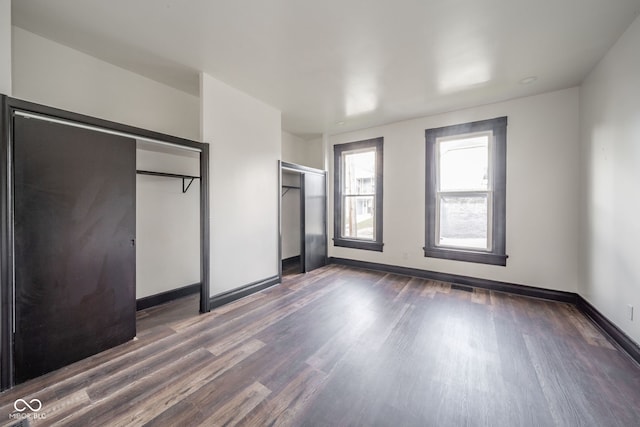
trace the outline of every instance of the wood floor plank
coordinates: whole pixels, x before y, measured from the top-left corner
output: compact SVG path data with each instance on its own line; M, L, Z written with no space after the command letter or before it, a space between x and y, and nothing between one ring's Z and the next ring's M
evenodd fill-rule
M409 301L421 295L424 285L425 281L423 279L407 277L408 280L405 283L405 284L393 300L394 302L405 301Z
M161 413L148 422L143 424L131 424L134 425L142 425L146 427L164 427L168 426L193 427L203 426L203 424L205 417L196 406L195 404L187 400L182 400L177 404L172 406L166 411Z
M305 287L312 286L321 280L330 277L340 271L344 271L343 267L335 265L331 265L320 269L318 269L306 274L297 276L294 278L284 279L283 284L288 288L294 290L299 290Z
M55 396L67 394L80 389L84 386L85 381L94 371L103 371L111 364L128 357L140 350L144 349L150 344L174 335L174 331L166 327L158 327L142 338L138 338L114 348L90 357L58 370L54 371L36 379L28 381L0 394L0 409L12 405L16 398L35 398L39 397L48 398ZM64 389L71 383L82 383L73 389ZM56 390L62 390L59 394Z
M215 308L215 309L211 311L215 314L225 314L251 303L265 299L266 295L262 291L245 297L227 304Z
M317 299L330 292L335 290L340 284L340 280L320 289L313 293L298 299L297 301L279 309L266 316L259 319L247 326L240 332L217 342L208 348L210 352L216 355L220 354L239 343L244 341L300 309L311 303Z
M255 382L248 387L244 389L207 419L202 424L213 427L232 426L236 425L241 420L269 395L271 391L258 382Z
M304 412L311 401L325 383L327 375L311 367L307 367L288 383L286 387L275 396L271 396L259 405L242 420L242 425L255 426L279 426L283 427L299 424L303 424L302 419Z
M422 389L422 396L430 396L436 399L428 412L420 415L427 421L436 425L467 425L472 424L480 426L501 425L510 425L508 411L504 404L505 388L502 378L502 367L500 362L494 318L480 305L471 302L469 293L465 292L465 299L456 303L456 309L451 311L449 295L438 294L433 301L434 306L424 313L420 323L408 330L418 330L416 337L417 349L431 352L425 362L431 366L421 381L427 383L426 386L415 385L418 390ZM425 335L422 331L428 325L433 325L438 330Z
M323 276L310 288L303 287L291 293L287 287L276 286L263 291L267 297L262 301L253 302L242 306L231 312L221 314L213 313L216 316L206 322L202 322L186 329L185 333L192 334L209 331L213 328L217 328L222 331L227 335L231 335L239 330L245 329L248 324L261 319L282 308L282 307L301 302L312 294L322 291L323 287L336 287L335 279L330 276Z
M369 315L364 315L350 322L345 322L344 327L307 359L305 363L316 369L329 374L339 361L351 348L351 346L360 341L362 334L373 324L373 312Z
M578 331L585 341L594 346L598 346L612 350L614 349L613 345L602 334L597 327L578 311L576 307L567 305L565 315Z
M513 327L515 319L511 310L493 311L496 337L500 360L502 380L505 388L505 400L513 416L513 425L529 426L534 425L553 425L553 419L541 387L521 330Z
M402 275L388 274L384 277L384 281L380 281L376 283L376 286L381 285L382 287L382 291L391 295L394 295L394 299L404 291L411 279L411 277Z
M158 415L147 424L152 425L165 426L175 424L175 419L186 420L201 419L200 425L204 425L204 420L208 419L217 411L228 402L232 400L240 393L256 381L255 377L250 375L246 375L243 368L237 366L227 371L223 376L220 376L208 382L195 393L193 393L186 399L184 399L164 412Z
M127 385L107 398L95 401L92 405L74 413L62 421L64 425L71 426L108 425L111 420L126 412L135 410L137 406L145 403L146 399L159 389L171 387L172 382L180 378L175 374L178 372L184 375L194 369L198 369L200 363L212 361L215 357L205 350L199 349L146 376Z
M31 425L134 426L266 425L289 426L450 426L552 426L557 425L640 426L640 367L602 335L602 331L571 305L478 289L469 292L446 283L331 264L307 274L285 276L281 284L216 309L211 314L191 315L187 299L140 312L138 334L136 340L26 383L0 394L0 425L9 425L15 399L41 399L47 418L33 421Z
M473 291L472 298L472 302L479 304L484 304L482 305L488 304L489 300L489 291L482 289L478 288L474 288Z
M576 386L576 382L571 379L578 375L586 374L581 367L574 365L572 358L566 358L570 353L563 343L539 339L535 337L525 336L525 341L550 411L556 425L561 426L567 425L586 426L607 425L590 410L590 406L583 390Z
M173 406L183 401L187 401L204 386L214 380L263 347L264 343L257 340L252 340L247 343L230 351L214 360L202 364L201 369L197 369L188 375L181 375L170 387L164 388L149 396L149 400L157 403L153 405L146 405L137 409L132 413L125 413L121 417L112 419L109 423L115 426L143 425L150 422L160 414L166 413L170 414Z
M198 339L202 336L196 336L177 345L149 357L144 360L126 367L113 374L95 381L86 388L88 394L92 400L97 401L107 397L117 392L121 389L123 383L133 383L177 360L193 352L193 348L197 348L210 341L205 339Z
M122 373L126 373L131 372L130 367L135 366L144 368L149 364L153 363L158 358L163 358L162 354L168 351L173 353L176 357L180 357L195 349L182 346L186 341L193 342L203 340L202 335L199 335L187 338L175 334L163 339L150 343L131 352L126 353L99 366L67 380L61 382L43 391L44 395L48 397L53 394L58 395L63 395L84 388L92 386L99 382L115 377L123 377ZM135 381L135 374L130 380ZM213 339L209 335L208 339Z
M200 305L200 294L193 294L162 304L136 312L137 331L140 332L154 327L158 325L166 325L175 323L187 319L194 318L199 313Z

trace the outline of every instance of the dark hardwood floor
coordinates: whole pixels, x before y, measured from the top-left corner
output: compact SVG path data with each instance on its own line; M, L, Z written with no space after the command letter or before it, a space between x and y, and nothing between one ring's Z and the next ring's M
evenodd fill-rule
M306 274L289 276L279 285L216 309L207 315L185 316L155 325L149 318L135 340L22 385L0 395L0 419L6 424L16 399L41 399L44 418L32 421L31 425L110 426L270 425L339 426L640 426L640 367L609 343L596 327L571 305L475 289L471 292L427 280L331 265Z
M170 324L198 316L200 307L200 294L193 294L159 305L138 311L136 317L137 334L143 333L156 326Z

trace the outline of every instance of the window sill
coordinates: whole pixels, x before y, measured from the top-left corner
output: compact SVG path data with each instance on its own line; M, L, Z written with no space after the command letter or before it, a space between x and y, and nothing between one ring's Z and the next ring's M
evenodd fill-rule
M338 238L333 238L334 246L343 247L357 249L368 250L382 252L384 243L378 242L357 240Z
M502 266L506 266L506 262L508 255L495 254L491 253L460 250L452 249L430 248L424 248L424 257L428 257L444 259L461 261L478 263Z

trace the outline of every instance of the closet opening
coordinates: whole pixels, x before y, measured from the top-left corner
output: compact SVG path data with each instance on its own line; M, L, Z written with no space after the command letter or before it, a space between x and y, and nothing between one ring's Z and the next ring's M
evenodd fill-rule
M129 341L139 333L136 316L141 300L150 307L169 297L189 296L188 312L209 312L209 146L202 143L66 111L0 95L0 226L0 386L2 390ZM173 265L171 274L162 270L164 261ZM162 227L177 230L166 234ZM168 281L175 281L171 290Z
M326 216L327 202L326 197L327 191L326 172L321 170L285 162L280 162L280 224L280 276L286 276L309 272L326 264L327 260L327 225Z
M197 315L200 307L200 175L200 153L174 146L163 145L137 139L136 148L136 324L138 335L157 325L175 323Z
M303 273L302 250L304 243L304 238L303 221L302 216L304 212L304 207L302 203L301 172L284 169L282 173L281 200L281 232L282 252L281 261L282 275L287 276Z

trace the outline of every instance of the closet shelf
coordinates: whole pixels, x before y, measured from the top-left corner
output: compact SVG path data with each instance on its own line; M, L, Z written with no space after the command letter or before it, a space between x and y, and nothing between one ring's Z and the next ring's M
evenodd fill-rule
M136 170L136 173L142 175L159 176L173 178L182 179L182 192L186 193L195 179L200 179L199 176L186 175L152 171L140 170ZM185 183L187 183L186 188Z

